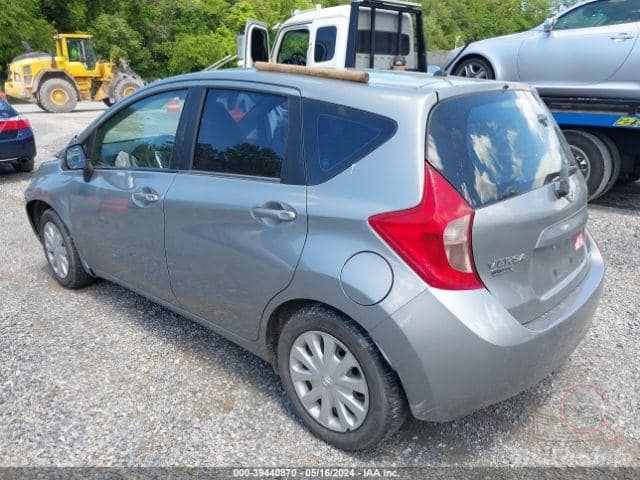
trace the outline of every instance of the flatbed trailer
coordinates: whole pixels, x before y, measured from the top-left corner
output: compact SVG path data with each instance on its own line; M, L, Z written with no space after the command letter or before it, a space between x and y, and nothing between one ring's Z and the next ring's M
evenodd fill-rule
M588 183L590 200L594 200L607 192L617 183L630 183L640 179L640 101L630 101L626 100L570 97L543 97L566 137L578 164Z

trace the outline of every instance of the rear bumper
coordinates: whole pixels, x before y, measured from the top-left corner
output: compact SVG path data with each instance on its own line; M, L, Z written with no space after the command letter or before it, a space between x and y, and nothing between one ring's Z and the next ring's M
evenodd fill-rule
M535 384L563 363L584 336L597 307L604 279L604 266L599 250L589 235L590 250L586 277L557 307L541 317L523 325L506 311L488 291L449 292L431 289L423 293L403 307L370 333L382 349L401 379L413 414L417 418L430 421L450 421L483 407L511 397Z
M10 140L0 140L0 162L8 161L23 158L33 158L36 154L36 147L33 134L32 133L28 136L23 138Z

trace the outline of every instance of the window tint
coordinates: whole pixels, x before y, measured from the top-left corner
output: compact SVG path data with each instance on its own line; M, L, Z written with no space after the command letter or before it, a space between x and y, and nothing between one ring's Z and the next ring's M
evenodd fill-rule
M213 89L208 91L199 129L195 155L192 169L202 171L279 178L286 150L289 124L288 99L284 96L236 90Z
M322 27L317 30L316 33L314 60L316 62L323 62L331 60L334 56L337 32L337 28L333 25L328 27Z
M595 27L635 22L640 21L640 0L604 0L588 4L571 11L559 18L554 28L558 30Z
M474 207L481 207L537 188L553 180L565 165L573 163L571 152L549 111L529 92L511 91L475 94L446 100L436 106L429 119L427 133L427 159L466 199Z
M175 138L187 91L181 90L167 92L147 97L129 106L112 117L98 129L95 158L93 162L96 167L129 168L170 168Z
M280 45L277 59L277 63L300 65L307 65L307 54L309 43L309 31L306 29L301 29L299 30L291 30L285 33Z
M396 55L396 45L397 33L393 32L379 30L375 32L375 53L381 55ZM357 53L366 54L370 53L370 30L358 30L357 47ZM408 55L410 52L410 36L407 34L401 34L400 41L400 55Z
M307 163L308 183L312 185L321 183L338 174L376 149L393 136L396 130L396 123L391 119L365 111L319 101L306 99L303 103L304 117L305 158Z

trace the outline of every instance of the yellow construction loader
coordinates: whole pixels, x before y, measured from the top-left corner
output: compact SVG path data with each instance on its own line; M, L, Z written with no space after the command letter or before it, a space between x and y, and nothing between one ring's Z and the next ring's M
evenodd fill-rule
M55 55L47 53L31 51L30 47L24 42L26 53L15 58L9 66L9 75L5 87L5 92L8 96L37 103L45 111L58 113L73 111L78 101L87 100L102 101L109 106L134 92L144 85L144 81L122 59L117 67L113 61L99 61L92 46L91 35L73 33L75 34L58 34L54 35Z

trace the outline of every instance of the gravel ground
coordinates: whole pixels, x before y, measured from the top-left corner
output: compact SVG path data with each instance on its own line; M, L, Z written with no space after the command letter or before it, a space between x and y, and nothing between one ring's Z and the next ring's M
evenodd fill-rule
M82 291L64 291L51 277L41 248L24 215L23 194L31 175L14 173L10 167L0 166L0 466L90 465L327 466L530 465L640 466L640 254L640 183L617 189L590 208L590 229L600 244L608 267L604 297L590 332L562 369L528 392L455 422L434 425L411 420L395 437L371 452L352 454L339 451L319 441L302 427L285 401L277 377L267 364L201 327L109 282L101 281ZM47 159L104 109L99 104L83 104L80 110L70 114L46 114L29 105L18 106L32 122L38 141L38 163Z

